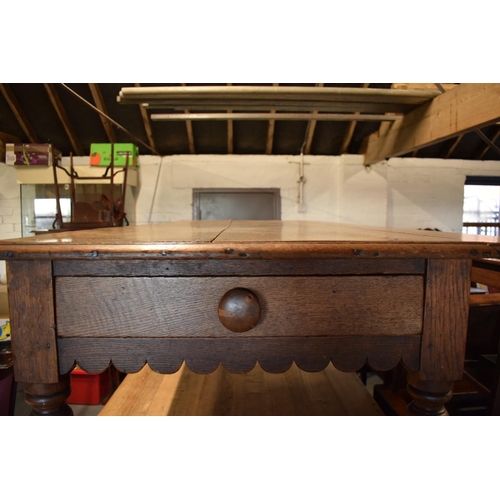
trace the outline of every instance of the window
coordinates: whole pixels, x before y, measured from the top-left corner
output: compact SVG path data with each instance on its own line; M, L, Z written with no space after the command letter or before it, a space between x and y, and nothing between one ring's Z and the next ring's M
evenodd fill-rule
M57 200L53 198L35 198L34 203L34 214L35 230L45 230L52 229L57 212ZM71 198L60 198L60 204L63 221L68 223L71 219Z
M499 221L500 203L500 177L467 177L464 188L463 221L463 233L472 234L498 236L500 225Z

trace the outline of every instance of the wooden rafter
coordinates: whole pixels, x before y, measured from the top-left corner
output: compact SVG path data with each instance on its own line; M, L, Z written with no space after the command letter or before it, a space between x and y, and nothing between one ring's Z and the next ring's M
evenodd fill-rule
M145 108L141 105L139 105L139 107L144 126L145 131L148 139L149 144L154 151L156 149L151 123L147 112ZM141 87L139 83L137 83L133 84L137 87Z
M456 86L456 84L447 84L425 83L393 83L391 86L392 89L409 90L434 90L437 88L440 92L444 92L450 90ZM459 136L456 142L448 152L447 155L450 155L461 140L462 136ZM417 157L419 150L420 149L416 149L411 153L411 157Z
M188 140L188 145L190 153L191 154L196 154L195 147L193 128L192 124L190 120L186 120L186 129ZM184 112L185 114L189 114L189 110L185 108ZM186 83L181 83L181 86L186 87Z
M317 122L314 118L308 122L305 140L304 154L310 154L312 143ZM314 109L311 114L313 116L317 116L318 112ZM317 83L315 87L322 87L325 85L322 83Z
M459 137L458 135L448 149L444 156L444 159L448 159L453 153L456 148L462 139L464 135L465 134L460 134Z
M141 139L133 134L124 127L87 100L80 95L64 83L60 83L60 85L77 98L83 102L92 109L100 115L101 115L118 128L124 132L135 141L150 150L156 155L159 155L159 153L149 145Z
M500 84L462 84L436 97L430 102L408 113L392 125L388 131L382 134L378 132L370 135L366 142L364 163L369 165L390 157L402 155L443 141L475 129L496 123L500 118Z
M273 142L274 137L275 121L274 119L270 119L268 125L268 129L266 147L266 154L268 155L272 154ZM272 111L271 109L270 114L274 114L276 113L273 109Z
M474 131L487 145L486 151L492 147L500 153L500 149L490 139L477 127ZM458 145L464 136L464 134L459 135L450 148L447 153L446 158L448 158L452 153ZM443 86L446 84L435 83L434 85L443 93L448 90Z
M228 119L227 124L227 144L228 154L233 154L234 144L234 138L233 121ZM232 113L232 110L228 109L227 112L228 114ZM227 86L232 86L232 84L227 82Z
M84 155L83 149L69 118L53 83L44 83L44 87L55 110L70 142L73 150L79 157Z
M436 90L436 83L393 83L391 86L392 89L407 90ZM438 84L446 91L452 90L458 84L443 83L445 84Z
M194 138L194 135L192 123L190 120L186 120L186 128L188 139L188 143L190 154L196 154ZM186 110L185 110L186 115L190 111Z
M40 143L38 136L33 128L19 102L12 91L9 84L4 83L0 83L0 90L4 96L8 104L20 125L31 143Z
M92 94L93 99L97 108L106 115L108 115L105 103L99 88L98 84L92 83L88 83L89 87ZM110 143L116 143L116 135L111 122L108 121L104 116L100 114L99 116L104 128L109 141Z
M491 147L491 145L490 144L486 144L480 151L477 155L477 159L482 159ZM493 143L497 143L496 142L500 136L500 128L499 128L491 139L492 144Z
M498 153L500 154L500 148L493 142L478 128L473 131L479 136L479 137Z
M275 121L274 119L270 119L268 125L268 129L266 147L265 154L269 155L272 154L273 145L274 133L275 125ZM273 109L270 109L270 114L274 114L277 112ZM280 83L273 83L273 87L278 87Z
M18 137L8 133L0 132L0 142L5 143L3 144L10 143L20 143L21 141L22 140Z
M347 153L350 143L352 139L357 122L353 120L348 123L344 136L340 150L340 154L344 154ZM363 83L360 88L367 88L369 87L369 83ZM358 115L360 114L358 113L354 113Z
M184 120L196 121L211 120L209 121L250 120L268 120L271 116L274 121L309 121L313 115L315 121L347 121L352 120L357 121L394 122L401 118L397 116L388 114L379 115L367 114L358 114L350 113L346 114L338 113L318 113L314 114L301 112L299 113L279 113L273 114L270 112L256 112L246 113L242 112L234 113L228 111L223 113L167 113L151 114L152 121L186 121Z
M128 104L147 103L149 109L157 109L166 108L176 110L186 109L205 112L223 109L231 109L235 111L247 111L306 112L313 111L335 113L384 113L388 112L407 113L430 101L440 94L439 90L399 90L391 89L323 87L241 86L229 86L191 86L186 88L177 86L161 87L150 87L142 89L123 87L118 96L120 104Z

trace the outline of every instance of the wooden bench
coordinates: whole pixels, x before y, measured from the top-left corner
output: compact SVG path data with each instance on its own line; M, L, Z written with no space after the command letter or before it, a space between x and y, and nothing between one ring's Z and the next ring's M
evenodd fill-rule
M379 416L383 413L357 375L338 371L331 364L323 371L310 373L299 370L294 363L287 372L279 374L267 373L257 365L254 369L245 374L233 374L221 367L207 375L194 374L184 363L178 372L170 375L163 375L153 372L147 365L137 373L127 375L121 384L99 414L101 416L156 416L175 415L180 416L223 415L341 415Z

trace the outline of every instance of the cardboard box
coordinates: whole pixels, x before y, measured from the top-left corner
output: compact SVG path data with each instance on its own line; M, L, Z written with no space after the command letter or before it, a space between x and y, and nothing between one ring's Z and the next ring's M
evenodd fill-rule
M130 166L139 167L138 160L139 151L137 146L131 143L113 143L114 162L114 166L120 167L124 167L126 163L126 159L127 151L129 154L129 160L128 165ZM108 167L111 163L111 151L112 143L91 143L90 160L90 166L103 166Z
M61 165L62 159L61 151L59 151L50 144L35 144L31 143L27 144L15 144L9 143L5 145L5 161L6 165L19 166L46 166Z

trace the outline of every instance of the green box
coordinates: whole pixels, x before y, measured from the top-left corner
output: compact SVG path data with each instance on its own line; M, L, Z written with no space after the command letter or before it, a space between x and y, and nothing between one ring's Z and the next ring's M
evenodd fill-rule
M111 163L111 150L113 145L114 160L114 166L119 167L124 167L126 163L126 159L127 151L129 154L129 166L139 167L139 151L137 145L130 143L115 143L112 145L111 143L91 143L90 158L90 166L101 166L108 167Z

